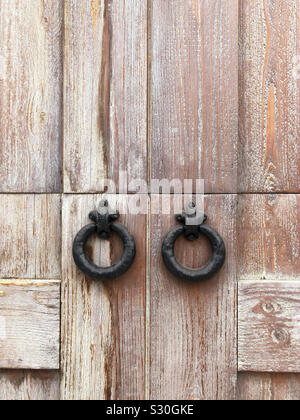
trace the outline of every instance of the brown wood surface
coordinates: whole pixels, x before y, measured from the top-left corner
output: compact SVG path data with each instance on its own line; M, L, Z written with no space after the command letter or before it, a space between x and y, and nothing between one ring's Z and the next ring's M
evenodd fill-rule
M9 369L15 369L50 370L59 369L60 329L60 280L39 281L33 280L12 280L0 280L0 368Z
M61 398L66 400L81 399L85 400L104 399L145 399L145 302L146 216L122 216L120 222L124 224L135 237L137 245L137 257L134 265L127 274L112 282L101 282L88 279L77 269L72 257L72 242L80 228L89 223L88 216L89 212L97 207L100 197L96 195L64 196L63 205L63 273L62 296L62 367ZM88 247L90 257L98 264L109 265L118 258L115 253L120 249L119 243L102 242L99 247L100 240L94 239ZM126 202L127 197L123 196L120 201Z
M151 162L152 178L163 179L205 179L205 192L210 193L235 193L237 185L238 104L238 0L204 0L200 1L190 0L152 0L151 30L150 119Z
M147 179L147 1L134 0L129 2L122 0L82 0L80 8L76 0L66 0L65 5L65 71L64 140L64 192L103 192L102 178L112 178L118 185L119 179L119 171L128 171L129 181L136 178Z
M239 195L238 234L239 253L238 274L239 280L263 281L282 280L286 281L299 279L300 269L300 239L299 235L300 227L300 197L297 195L289 195L272 194L268 195Z
M216 229L225 239L227 250L227 262L221 273L212 280L201 284L192 285L175 278L167 272L161 257L161 244L164 236L176 223L173 215L151 215L151 239L150 330L150 398L155 399L201 399L205 400L234 399L236 391L237 364L236 345L236 231L235 221L237 199L236 195L225 196L208 196L205 200L206 211L209 216L209 225ZM207 261L210 255L209 247L204 240L191 244L182 238L178 243L177 254L181 262L187 266L197 268Z
M240 127L239 156L239 191L246 192L300 192L300 78L295 76L296 65L295 61L300 54L299 34L300 4L298 0L241 0L240 5L240 110L239 123Z
M272 284L279 281L283 289L299 280L299 189L300 78L297 72L300 50L300 2L291 0L152 0L127 2L123 0L54 0L2 0L0 7L0 192L17 194L0 195L0 279L36 281L63 278L62 299L62 374L51 371L0 370L0 399L126 399L163 398L292 400L300 398L300 375L288 373L239 373L237 394L236 315L236 277L244 283L262 284L261 296L265 296ZM88 213L99 199L98 195L83 194L103 191L103 177L119 182L119 170L128 171L129 182L135 178L204 178L206 193L230 194L208 196L205 203L210 222L225 238L228 252L226 266L216 280L200 285L186 285L170 276L161 262L161 243L164 235L176 223L171 215L122 216L122 221L134 234L138 244L137 260L129 273L121 279L106 284L85 279L74 266L71 253L72 240L79 229L88 222ZM194 244L179 240L176 253L183 264L198 266L209 258L209 247L204 240ZM112 245L91 241L88 250L95 259L108 264L120 254L120 243L113 238ZM63 198L63 220L61 233L61 197L54 193L67 193ZM244 317L250 326L249 310ZM64 255L61 259L61 235Z
M63 81L62 74L63 0L32 0L28 1L8 0L1 0L0 11L0 134L1 141L0 154L0 192L60 192L62 187L62 156L61 152L62 138L62 91Z
M16 195L1 195L0 206L0 253L1 257L0 268L0 279L24 279L36 281L40 284L40 279L61 279L61 218L60 214L61 200L60 195L30 195L18 194ZM14 370L15 371L0 370L0 399L23 399L27 400L48 399L59 399L59 387L58 374L50 372ZM59 325L51 333L59 335ZM35 321L32 326L32 331L36 331L37 325ZM3 316L3 310L0 310L0 316Z
M237 243L243 245L238 247L238 258L237 271L239 280L247 282L265 282L265 290L268 290L269 282L280 281L290 283L298 281L300 270L299 244L300 216L299 206L300 200L298 195L285 195L272 194L268 195L245 195L239 196L239 208L237 221ZM244 373L239 375L239 399L280 399L287 400L296 398L300 392L300 376L292 374L274 374ZM274 354L274 361L270 362L269 371L276 364L276 354ZM295 293L295 300L299 298Z
M299 359L300 343L300 281L282 281L262 282L248 281L239 283L238 326L238 365L239 371L254 372L300 373L300 363Z
M18 194L14 195L0 195L0 253L1 257L0 272L0 278L43 279L60 279L61 267L61 221L60 210L61 200L59 195L27 195Z
M43 400L56 401L60 399L59 392L59 372L55 371L46 371L2 370L0 373L0 401L13 400L17 400L26 401L31 400L36 401L38 400L45 401Z
M257 373L239 373L239 381L238 396L239 400L256 401L265 401L292 400L299 401L300 397L300 387L299 374L277 374L263 373L265 374Z

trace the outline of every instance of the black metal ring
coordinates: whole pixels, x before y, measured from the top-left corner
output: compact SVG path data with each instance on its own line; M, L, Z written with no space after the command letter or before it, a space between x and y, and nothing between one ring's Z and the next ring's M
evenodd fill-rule
M184 226L179 226L170 231L163 243L162 250L162 254L164 262L169 271L175 276L186 281L196 283L211 279L222 269L226 259L226 250L224 242L220 235L215 230L210 227L205 225L198 226L199 232L206 236L211 244L213 253L211 258L207 265L200 269L189 269L181 265L177 260L175 254L175 243L178 238L186 233L186 230Z
M118 223L114 223L110 225L111 232L112 231L119 235L124 245L124 251L122 257L117 263L110 267L104 268L97 266L89 260L86 254L86 245L89 238L98 232L98 228L96 224L90 224L83 228L77 235L74 241L73 248L73 258L78 268L89 277L98 280L108 280L117 278L126 273L133 264L136 254L136 245L133 237L124 226Z

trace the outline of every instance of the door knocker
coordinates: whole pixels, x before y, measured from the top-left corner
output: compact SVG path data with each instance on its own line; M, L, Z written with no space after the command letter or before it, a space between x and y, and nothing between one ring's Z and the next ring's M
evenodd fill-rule
M98 280L108 280L117 278L126 273L133 264L136 254L136 245L133 237L124 226L118 223L114 223L119 217L119 213L111 211L107 201L101 201L98 211L94 211L90 213L89 217L94 223L85 226L77 235L74 241L73 248L73 258L78 268L89 277ZM86 253L86 245L88 240L92 235L97 234L99 235L100 239L108 239L114 231L119 236L124 244L124 250L120 260L115 264L110 267L105 268L95 265L88 257Z
M174 276L184 280L185 281L196 283L211 279L222 269L226 259L226 250L224 242L220 235L215 230L208 226L204 225L207 219L206 215L197 213L195 203L190 203L188 210L181 215L176 216L176 220L185 226L178 226L171 230L166 237L163 243L162 250L162 254L164 262L167 268ZM175 244L177 239L183 234L187 240L193 241L198 239L201 233L202 234L207 237L212 247L212 256L207 265L200 269L189 269L181 265L177 260L175 254Z

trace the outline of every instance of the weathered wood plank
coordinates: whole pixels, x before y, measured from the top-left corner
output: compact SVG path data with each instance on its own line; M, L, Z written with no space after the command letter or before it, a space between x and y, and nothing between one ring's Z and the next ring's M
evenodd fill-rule
M238 234L238 244L244 244L239 247L238 259L239 257L238 270L239 280L249 280L253 281L268 280L295 280L299 279L300 267L300 239L299 235L300 227L300 197L296 195L286 195L271 194L267 195L239 195Z
M297 76L295 59L300 54L299 33L300 7L299 1L287 0L252 0L240 2L240 122L239 173L239 190L243 192L299 192L300 188L299 177L300 167L300 80Z
M205 192L210 193L236 192L237 184L238 95L238 0L205 0L201 1L189 0L153 0L152 5L151 68L150 99L151 111L150 120L151 130L149 134L152 141L152 178L205 179Z
M145 302L146 216L125 215L121 217L121 221L137 239L137 255L134 265L127 274L112 282L101 282L88 279L76 268L72 258L72 242L80 228L89 223L88 216L89 212L96 208L101 197L96 195L64 196L63 205L63 276L62 299L62 369L61 398L67 400L81 399L85 400L104 399L145 399ZM114 239L111 246L107 241L101 242L95 238L88 246L90 257L97 263L110 266L112 261L116 261L121 246ZM121 202L126 202L127 197L120 197Z
M0 373L0 401L14 400L29 401L27 400L40 401L48 400L52 401L56 401L60 399L59 392L59 373L56 371L34 371L12 370L2 370Z
M0 272L0 278L59 279L61 274L61 219L60 210L61 200L59 195L21 195L1 195L0 204L0 253L1 257Z
M0 6L0 87L1 91L0 104L0 136L1 140L0 157L0 192L60 192L62 187L61 173L62 169L61 147L62 131L62 76L63 0L34 0L23 2L16 0L2 0Z
M299 401L300 397L300 383L298 374L273 374L267 373L263 374L257 373L240 373L239 375L238 400L257 401L275 401L288 400Z
M119 171L127 171L130 179L147 179L147 2L136 0L128 2L121 0L83 0L79 8L76 0L66 0L65 5L65 79L64 134L64 158L65 192L103 192L102 180L107 177L119 183Z
M239 300L238 309L239 313L238 332L238 363L239 371L254 372L300 373L300 363L299 359L300 343L300 281L261 282L248 282L239 282Z
M266 281L266 290L270 281L285 281L290 282L297 281L299 277L300 267L299 245L300 213L300 198L295 195L277 195L249 195L239 196L238 226L237 227L238 235L237 244L244 244L238 248L238 277L240 281L252 281L257 282ZM244 373L239 375L239 399L285 399L295 399L300 391L300 376L292 374L271 374L267 375L259 373L252 374Z
M0 280L0 368L5 369L23 369L50 370L59 369L60 313L60 282L57 280L50 281L18 280Z
M201 284L188 284L170 275L164 266L161 256L161 246L164 235L175 225L174 215L151 215L151 279L150 290L151 308L150 337L151 347L150 394L152 399L202 399L207 400L234 399L236 395L237 364L236 343L236 231L235 221L237 197L233 195L227 196L206 196L205 204L209 225L215 228L225 239L227 250L227 262L221 273L212 280ZM205 263L210 255L209 246L203 238L200 242L188 243L182 238L177 245L177 254L180 261L188 267L198 267Z

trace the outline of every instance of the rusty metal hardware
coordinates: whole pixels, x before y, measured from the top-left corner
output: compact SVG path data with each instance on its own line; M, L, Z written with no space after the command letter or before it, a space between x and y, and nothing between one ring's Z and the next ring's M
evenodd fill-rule
M89 217L94 223L85 226L77 235L73 244L73 258L78 268L89 277L98 280L107 280L114 279L121 276L126 273L133 264L136 254L136 245L133 237L124 226L118 223L115 223L119 217L119 213L111 210L107 201L101 201L98 211L94 211L90 213ZM86 253L86 245L89 238L97 233L100 239L108 239L113 232L119 235L124 245L124 250L120 260L115 264L113 266L104 268L97 266L91 262Z
M222 269L226 259L226 249L224 241L221 237L215 230L203 224L207 221L207 215L198 212L194 203L188 205L188 210L181 215L176 216L176 220L184 225L182 226L178 226L171 230L166 237L163 243L162 250L162 254L164 262L168 270L176 277L188 282L196 283L211 279ZM212 249L212 256L207 265L199 269L189 269L181 265L177 260L175 254L175 244L178 238L182 235L187 239L191 241L197 240L201 234L205 235L210 242Z

